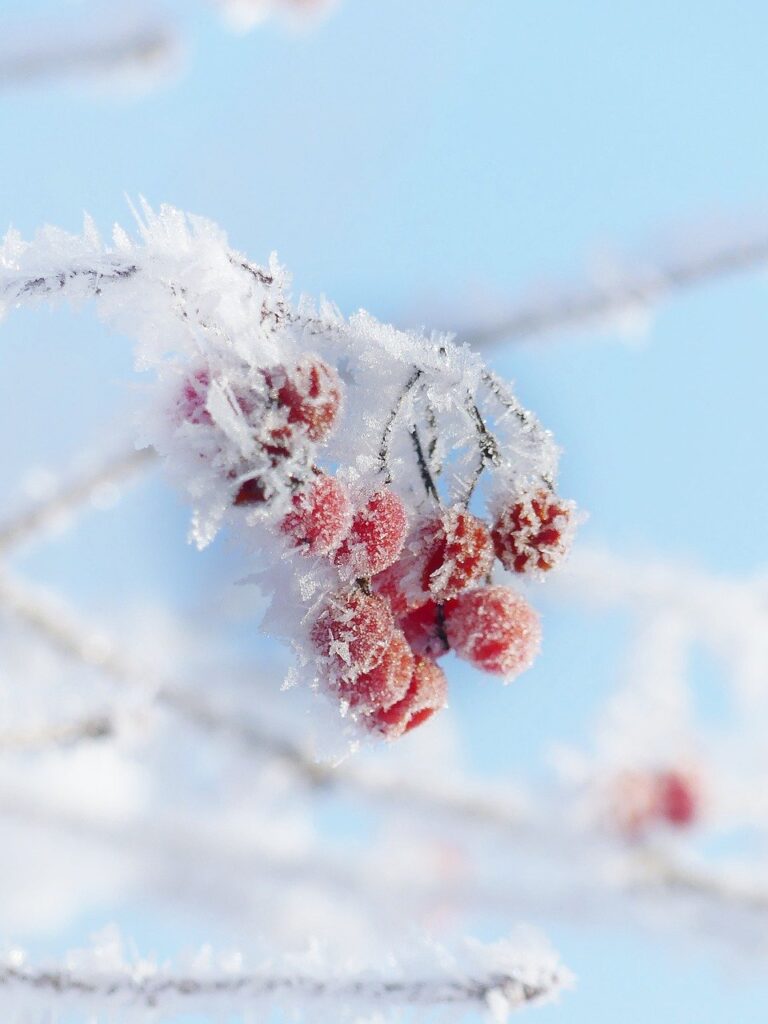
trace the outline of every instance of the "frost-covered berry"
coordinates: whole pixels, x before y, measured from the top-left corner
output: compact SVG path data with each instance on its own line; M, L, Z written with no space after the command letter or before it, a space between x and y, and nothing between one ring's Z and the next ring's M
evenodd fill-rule
M350 530L334 556L334 561L346 577L368 578L386 569L396 561L403 547L408 527L406 510L400 498L389 489L382 489L373 493L362 508L355 512Z
M178 422L211 425L213 420L206 408L210 383L210 375L207 368L201 368L186 378L177 399L176 410Z
M483 579L490 569L493 561L493 547L488 529L481 520L459 505L442 512L440 516L428 521L419 531L419 537L424 549L425 560L421 576L421 583L425 592L431 594L436 600L445 601L455 597L469 586Z
M369 671L362 673L352 680L342 681L339 686L339 694L349 702L351 707L364 713L371 714L386 710L404 697L410 685L414 669L414 656L402 632L395 628L385 653L379 664Z
M496 555L507 570L522 573L530 571L548 571L561 561L568 549L572 531L572 506L551 492L540 490L533 495L529 495L503 508L496 518L491 533Z
M445 605L445 631L450 646L457 655L485 671L503 676L510 681L531 665L539 649L541 632L538 616L523 597L508 588L500 586L485 586L465 593Z
M699 807L699 795L693 779L681 771L670 770L657 774L655 781L655 805L658 816L668 823L676 827L684 827L690 825L698 815Z
M265 378L268 384L276 393L278 405L287 411L288 423L303 425L310 440L317 442L324 441L333 428L340 410L342 394L342 383L336 371L319 357L307 356L291 369L280 366L265 371Z
M444 627L442 606L430 600L422 605L405 612L397 620L398 625L402 630L412 649L415 654L435 659L447 653L449 647Z
M700 788L696 777L691 773L678 769L667 769L662 771L629 770L619 773L611 787L609 811L611 819L620 832L630 839L637 839L643 836L653 827L664 824L679 828L690 826L700 815Z
M381 733L388 739L394 739L422 724L437 711L445 707L447 703L447 682L444 673L431 659L417 656L408 689L403 698L388 708L380 711L372 716L372 727Z
M420 560L414 557L406 541L406 546L400 558L387 568L373 577L371 583L373 589L389 600L394 616L399 617L412 609L423 605L428 599L421 586L420 573Z
M354 587L329 597L320 615L311 629L311 639L316 650L334 677L342 679L354 679L362 673L370 671L382 660L393 635L394 621L388 603L382 598Z
M256 477L244 481L239 487L233 499L233 504L239 507L263 504L267 499L267 491L263 482L260 478Z
M294 494L291 500L292 507L280 523L280 531L290 537L294 545L310 555L321 556L333 551L348 532L352 518L352 506L345 488L337 479L321 472L313 480L308 487Z

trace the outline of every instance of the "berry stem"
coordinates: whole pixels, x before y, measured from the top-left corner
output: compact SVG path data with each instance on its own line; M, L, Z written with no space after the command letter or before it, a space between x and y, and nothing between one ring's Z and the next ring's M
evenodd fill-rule
M483 472L487 465L499 465L501 461L500 446L495 436L488 428L477 405L472 396L468 394L466 409L476 429L476 438L480 457L467 491L464 501L464 507L468 506Z
M517 398L511 393L497 375L487 370L482 373L482 379L491 394L498 402L504 410L512 414L519 422L526 433L543 442L547 442L547 433L542 427L537 418L519 402ZM540 475L541 480L550 490L554 490L554 482L549 473Z
M428 465L416 426L412 426L409 432L411 437L416 455L419 471L427 494L434 498L436 502L440 505L440 496Z
M406 383L388 417L381 440L379 451L379 461L380 471L386 473L385 482L388 484L392 482L392 475L389 463L389 454L390 444L395 422L402 408L406 398L423 375L423 369L414 366L413 372Z

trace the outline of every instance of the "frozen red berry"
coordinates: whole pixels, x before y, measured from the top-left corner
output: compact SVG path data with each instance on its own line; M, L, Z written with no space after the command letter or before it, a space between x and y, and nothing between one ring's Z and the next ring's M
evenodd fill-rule
M324 440L333 428L340 410L342 394L342 383L336 371L321 359L314 356L307 356L291 369L279 365L264 372L266 381L276 394L278 405L286 410L288 423L303 426L309 439L316 442Z
M347 700L353 709L370 714L386 710L404 697L410 685L414 669L414 656L402 632L395 629L382 659L374 668L350 680L341 682L339 686L339 694Z
M392 638L394 622L388 603L380 596L368 594L356 587L330 596L311 630L311 639L316 649L336 678L351 679L371 670L380 663Z
M383 571L396 561L405 541L408 525L406 510L400 498L388 488L373 493L363 507L355 512L350 530L334 555L334 561L347 577L368 578Z
M380 711L371 716L371 726L389 739L394 739L424 723L437 711L445 707L447 702L447 682L444 673L431 659L416 656L409 687L402 699L388 708Z
M308 554L318 556L326 555L336 548L349 529L352 517L352 506L346 490L337 479L321 472L313 480L306 489L302 489L292 496L290 510L283 519L280 525L281 532L290 537L294 545Z
M655 804L658 816L668 823L676 827L684 827L690 825L698 815L698 794L692 777L680 771L670 770L657 774L655 781Z
M233 504L238 507L256 505L264 503L267 499L267 491L262 480L259 477L246 480L238 488L233 499Z
M450 646L457 655L485 671L512 679L531 665L539 649L541 632L538 616L523 597L508 588L500 586L486 586L464 593L445 605L445 632Z
M526 496L505 507L496 518L491 532L495 553L506 569L519 573L530 571L548 571L561 561L567 550L570 539L572 507L552 492L541 490L534 494Z
M177 417L179 422L186 422L197 424L211 425L213 421L206 408L210 383L210 375L207 368L201 368L189 376L184 382L177 400Z
M394 616L399 617L412 609L421 606L428 600L428 595L421 589L419 560L409 551L407 545L399 559L386 569L374 576L371 581L372 588L390 601Z
M419 531L419 536L424 549L424 563L421 576L421 583L424 590L438 600L445 601L455 597L470 585L483 579L490 570L493 560L493 547L488 529L481 520L459 505L442 512L439 516L428 521Z
M435 659L447 653L449 646L445 632L442 606L430 600L420 606L411 609L398 617L397 621L415 654Z
M629 839L642 838L652 827L665 824L678 828L689 827L700 815L700 790L695 775L677 768L658 771L625 770L618 774L611 788L609 810L611 819L622 833Z

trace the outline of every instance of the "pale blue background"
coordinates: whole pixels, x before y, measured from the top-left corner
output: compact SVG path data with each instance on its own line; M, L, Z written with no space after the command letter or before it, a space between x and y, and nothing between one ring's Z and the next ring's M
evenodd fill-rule
M128 218L124 192L206 214L226 227L234 245L259 260L274 248L293 271L298 289L329 295L347 312L361 307L403 324L484 290L501 302L537 278L579 278L596 243L608 242L620 252L649 252L657 231L670 228L684 246L690 225L768 223L768 151L766 127L768 8L757 0L737 4L550 0L544 4L503 0L349 0L313 33L294 35L273 25L241 38L226 32L202 3L182 0L167 7L182 19L191 47L180 80L140 99L98 97L73 89L38 88L0 94L0 228L12 224L27 234L44 220L77 230L85 208L104 229ZM591 512L582 536L625 554L673 556L725 574L744 575L767 563L765 455L768 287L757 274L677 297L660 310L646 342L637 348L594 331L495 351L492 358L565 445L561 487ZM16 315L3 327L4 487L10 497L29 464L67 461L86 438L114 428L130 404L131 348L122 338L106 337L91 317ZM550 934L581 979L576 993L537 1019L571 1024L665 1022L764 1024L768 1010L768 985L756 973L731 977L732 966L668 940L551 927ZM550 608L544 656L526 683L503 692L466 674L455 679L453 703L465 717L469 748L479 770L531 765L552 740L579 738L614 680L626 624L619 617L601 621ZM230 572L232 554L218 550L197 556L183 544L187 510L160 484L130 497L118 516L88 521L89 567L78 544L47 548L26 563L30 574L72 592L86 609L120 605L149 592L154 599L201 603L206 582ZM176 933L131 907L122 917L139 942L169 952ZM66 10L87 16L87 5L19 2L0 2L0 15ZM124 544L132 557L116 558L114 544Z

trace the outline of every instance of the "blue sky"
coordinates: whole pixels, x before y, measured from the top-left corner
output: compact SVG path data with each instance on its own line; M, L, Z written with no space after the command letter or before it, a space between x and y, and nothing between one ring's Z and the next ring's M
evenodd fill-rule
M505 0L344 0L337 13L311 33L294 34L272 24L243 38L227 33L201 2L167 3L184 27L189 43L183 75L145 97L96 96L72 87L0 93L0 224L28 233L44 221L76 230L86 209L106 231L114 220L129 221L125 193L205 214L225 226L233 243L258 261L275 248L294 274L297 289L330 296L348 313L360 307L400 324L439 311L485 291L500 303L538 279L579 280L597 246L647 256L663 233L692 250L698 233L719 224L768 225L768 148L764 140L768 6L753 0L738 5L551 1L534 5ZM583 535L622 554L669 556L721 573L744 576L768 563L764 461L768 291L764 276L750 275L677 298L661 307L646 338L635 346L594 331L494 350L492 358L565 447L561 486L591 513ZM37 312L15 316L4 325L5 425L8 494L29 464L67 461L85 438L119 430L130 404L130 344L106 335L90 317ZM469 752L481 770L530 763L552 739L578 738L614 680L624 625L548 609L547 646L535 679L503 693L462 676L453 702L466 722ZM695 960L665 942L563 929L553 935L584 982L558 1013L544 1010L540 1019L569 1021L765 1021L765 989L706 958ZM82 547L46 548L27 562L32 575L75 593L85 608L140 598L201 600L204 580L226 576L231 552L196 555L184 545L186 511L159 483L131 496L119 516L88 522L92 563L111 567L109 594L102 574L82 571ZM86 3L0 2L0 14L19 19L24 11L86 17ZM115 544L145 555L118 560Z

